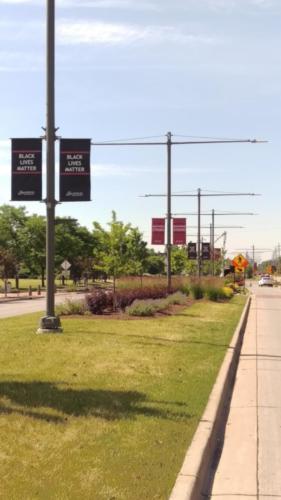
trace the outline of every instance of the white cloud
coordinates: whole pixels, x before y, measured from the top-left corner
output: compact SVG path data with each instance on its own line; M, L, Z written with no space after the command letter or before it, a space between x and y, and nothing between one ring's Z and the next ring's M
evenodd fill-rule
M138 42L142 41L155 42L169 41L170 42L212 44L218 42L218 39L201 34L186 33L169 26L153 26L143 27L135 25L85 21L72 22L66 21L59 24L57 30L59 43L71 45L78 44L114 44Z

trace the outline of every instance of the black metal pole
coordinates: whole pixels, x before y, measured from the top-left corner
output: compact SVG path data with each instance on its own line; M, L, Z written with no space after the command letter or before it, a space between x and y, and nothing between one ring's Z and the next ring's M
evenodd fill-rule
M37 333L43 333L58 332L62 331L59 318L55 317L55 278L54 267L55 245L55 192L55 142L56 138L55 123L55 0L47 0L47 49L46 60L47 58L46 79L47 94L46 135L47 150L46 158L47 180L46 213L47 211L46 238L46 274L47 280L46 303L46 316L41 319L40 327Z
M171 139L172 135L170 131L167 134L167 242L166 246L167 254L167 284L168 294L171 290L171 146L172 142Z
M47 125L46 129L47 151L47 218L47 258L46 262L47 270L47 316L54 316L54 229L55 207L55 181L54 177L55 151L55 0L48 0L47 6Z

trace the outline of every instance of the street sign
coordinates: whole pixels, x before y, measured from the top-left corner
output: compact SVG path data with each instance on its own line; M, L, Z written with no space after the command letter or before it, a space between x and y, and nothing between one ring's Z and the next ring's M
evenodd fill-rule
M202 255L202 260L210 260L211 254L210 243L206 242L202 242L202 247L201 245L202 250L201 257Z
M240 268L245 269L249 264L248 260L241 254L239 254L232 260L232 264L236 267L234 268Z
M70 277L70 271L69 271L64 270L64 272L63 270L61 274L65 279L69 279Z
M40 201L42 198L42 139L34 138L36 139L12 139L12 201Z
M153 218L152 221L152 245L164 245L165 243L165 218Z
M70 269L71 265L67 260L64 260L62 264L61 265L61 266L64 271L68 271Z
M244 273L245 269L246 268L236 266L235 269L235 273Z
M189 241L187 249L188 257L189 260L196 260L197 258L197 248L196 243L190 242Z
M91 141L90 139L60 139L60 201L69 202L86 201L90 201L90 194L91 190L90 179L90 163Z
M185 245L186 243L186 219L184 218L173 218L173 245Z

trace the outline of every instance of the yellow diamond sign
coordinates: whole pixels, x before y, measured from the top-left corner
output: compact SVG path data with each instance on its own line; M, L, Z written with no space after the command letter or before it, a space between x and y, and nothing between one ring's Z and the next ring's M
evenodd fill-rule
M239 254L232 260L232 264L236 267L235 268L245 269L249 264L248 260L241 254Z

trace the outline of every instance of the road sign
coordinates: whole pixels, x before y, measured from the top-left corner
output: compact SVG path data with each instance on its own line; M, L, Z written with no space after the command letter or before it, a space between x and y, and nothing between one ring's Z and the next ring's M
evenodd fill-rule
M71 264L66 260L65 259L61 265L62 269L65 271L69 270L71 266Z
M244 273L245 269L246 268L236 266L235 269L235 273Z
M241 254L239 254L232 260L232 264L236 267L234 268L242 268L242 270L246 268L249 264L248 260Z
M64 271L66 270L62 271L61 275L66 279L69 279L70 277L70 271Z

